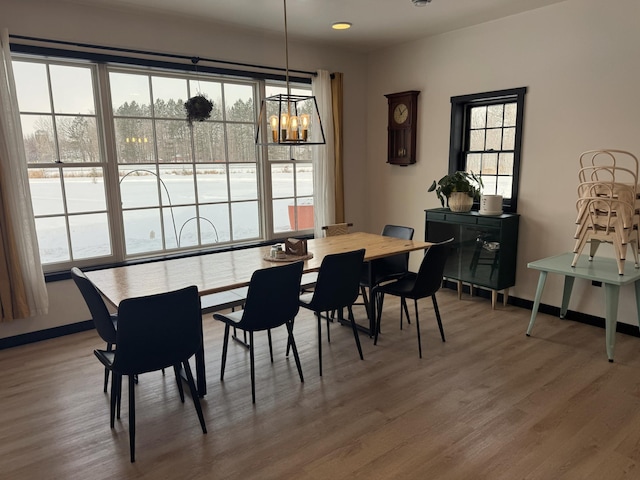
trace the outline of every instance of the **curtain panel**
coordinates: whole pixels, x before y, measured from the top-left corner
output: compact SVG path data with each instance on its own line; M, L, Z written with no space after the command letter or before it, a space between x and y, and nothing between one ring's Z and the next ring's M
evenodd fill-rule
M315 205L314 212L314 233L317 238L323 236L322 226L345 222L344 205L343 146L343 74L339 73L330 74L326 71L320 70L312 82L313 93L317 100L326 140L326 145L316 147L313 152Z
M335 173L334 160L335 156L334 135L332 108L331 80L329 72L324 70L319 70L316 77L312 79L312 90L317 102L325 137L326 144L314 146L312 152L314 176L314 236L318 238L323 236L322 226L336 223L335 218Z
M31 202L22 132L10 54L8 29L1 29L0 34L0 235L0 310L2 316L0 320L4 321L46 314L48 310L48 296L38 248L34 217Z
M344 200L344 185L343 162L343 73L337 72L331 75L332 111L334 134L334 148L335 156L334 160L335 194L335 223L345 223Z

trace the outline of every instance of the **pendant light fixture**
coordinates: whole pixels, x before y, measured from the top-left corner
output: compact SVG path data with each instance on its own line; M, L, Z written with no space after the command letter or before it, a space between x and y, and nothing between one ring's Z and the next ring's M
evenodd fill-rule
M291 94L289 81L288 40L286 0L283 0L284 8L285 56L285 72L286 94L279 94L267 97L262 101L255 140L257 145L320 145L326 143L323 129L315 96L311 96Z

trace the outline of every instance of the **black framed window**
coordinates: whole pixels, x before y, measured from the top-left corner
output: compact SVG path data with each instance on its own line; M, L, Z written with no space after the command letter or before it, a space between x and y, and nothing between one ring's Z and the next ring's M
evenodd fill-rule
M503 196L503 210L510 212L517 212L517 197L521 157L521 151L524 111L524 98L527 91L526 87L452 97L449 169L449 173L461 170L475 173L481 177L484 185L483 194L498 194Z

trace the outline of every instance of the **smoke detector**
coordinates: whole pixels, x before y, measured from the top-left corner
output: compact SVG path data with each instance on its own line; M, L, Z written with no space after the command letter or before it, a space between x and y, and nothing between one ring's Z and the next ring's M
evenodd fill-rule
M412 2L414 5L415 6L424 6L431 2L431 0L412 0Z

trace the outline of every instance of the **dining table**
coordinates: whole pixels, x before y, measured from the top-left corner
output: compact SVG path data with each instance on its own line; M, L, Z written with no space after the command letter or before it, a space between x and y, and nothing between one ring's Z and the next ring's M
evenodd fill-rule
M109 303L116 309L123 299L152 295L175 290L192 285L197 286L200 297L249 285L253 272L260 269L280 266L283 260L304 262L303 273L318 271L325 256L364 248L370 281L373 277L373 260L389 256L427 249L433 243L423 241L407 240L363 232L353 232L348 234L307 240L307 256L298 260L289 256L285 259L275 259L270 256L271 245L245 248L238 248L217 252L131 264L89 271L85 273ZM206 393L206 378L203 346L195 355L198 394L203 397ZM370 297L368 325L359 327L372 336L375 330L376 302Z

